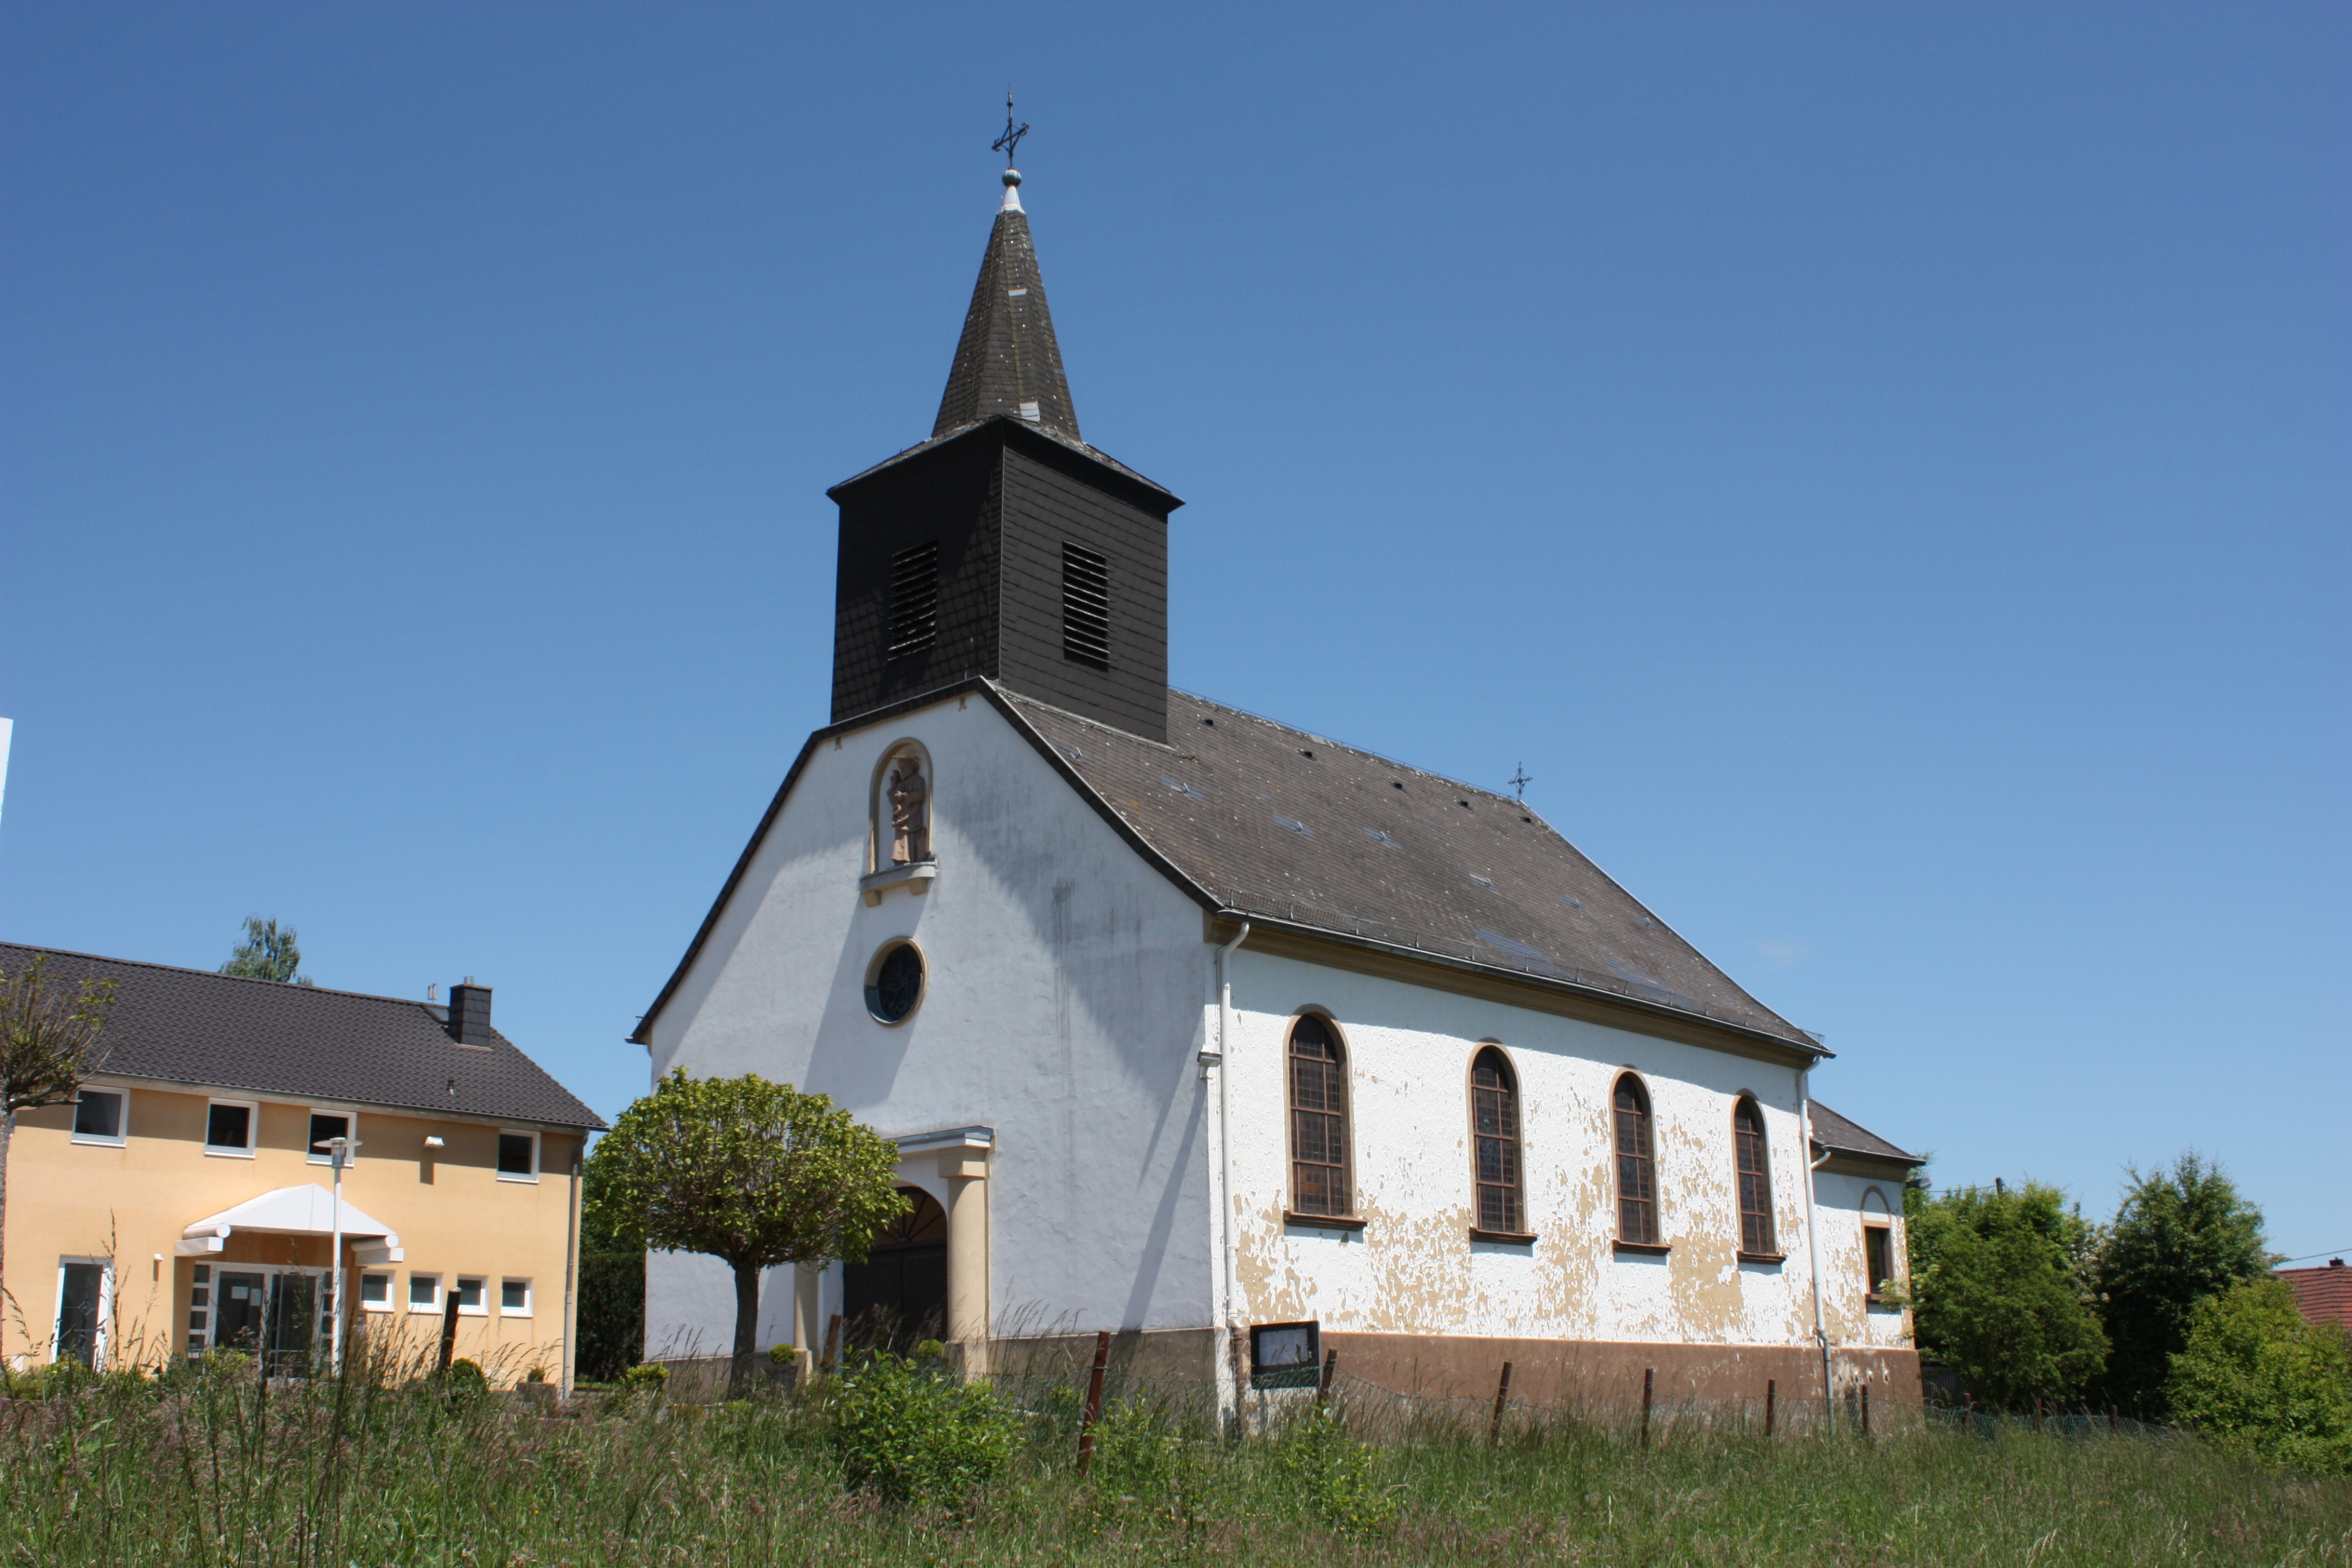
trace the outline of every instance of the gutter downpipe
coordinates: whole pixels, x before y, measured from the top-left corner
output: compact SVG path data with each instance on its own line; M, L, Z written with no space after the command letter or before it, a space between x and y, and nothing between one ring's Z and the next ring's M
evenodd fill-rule
M1835 1431L1835 1415L1831 1348L1824 1320L1814 1189L1814 1174L1830 1156L1826 1152L1818 1162L1811 1157L1809 1066L1800 1070L1798 1082L1802 1156L1806 1162L1805 1185L1806 1228L1811 1272L1814 1333L1822 1365L1824 1414L1829 1431Z
M568 1406L572 1397L576 1371L578 1288L581 1265L581 1227L583 1187L583 1158L589 1134L583 1128L571 1155L569 1173L563 1313L563 1346L559 1371L558 1400Z
M1220 1363L1216 1380L1221 1387L1230 1381L1234 1385L1230 1408L1235 1420L1239 1416L1239 1383L1234 1372L1234 1266L1230 1236L1230 1150L1226 1054L1232 1029L1230 980L1227 959L1250 936L1252 924L1244 919L1234 938L1215 949L1214 968L1218 1015L1216 1050L1213 1060L1204 1052L1201 1062L1204 1071L1213 1064L1217 1070L1218 1159L1213 1235L1220 1253L1221 1280L1218 1315Z

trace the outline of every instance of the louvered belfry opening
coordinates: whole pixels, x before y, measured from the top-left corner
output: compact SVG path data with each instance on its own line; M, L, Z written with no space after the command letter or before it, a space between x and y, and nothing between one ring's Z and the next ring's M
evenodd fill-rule
M1066 540L1062 547L1063 584L1062 589L1063 643L1065 657L1105 670L1110 666L1109 616L1109 562L1103 554Z
M1062 710L1159 743L1168 740L1167 637L1168 519L1180 499L1083 441L1065 377L1024 212L1010 199L997 215L930 438L832 488L841 510L832 719L840 724L981 677Z
M936 639L939 602L939 546L934 540L898 551L891 560L887 657L894 660L931 648Z

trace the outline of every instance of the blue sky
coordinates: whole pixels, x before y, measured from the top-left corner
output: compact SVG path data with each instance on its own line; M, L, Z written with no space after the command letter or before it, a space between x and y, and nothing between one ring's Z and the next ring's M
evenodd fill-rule
M805 734L827 718L835 482L927 434L997 194L991 141L1009 78L1031 122L1024 192L1087 437L1174 490L1171 672L1181 686L1491 788L1525 763L1532 804L1769 1005L1829 1039L1822 1097L1961 1181L2035 1176L2110 1211L2123 1170L2197 1148L2228 1164L2289 1254L2347 1247L2347 568L2352 13L2340 6L1263 7L12 6L0 11L0 712L18 721L0 837L0 936L173 964L217 965L250 911L295 924L320 984L405 996L472 974L495 986L501 1027L608 1113L643 1087L644 1054L625 1044Z

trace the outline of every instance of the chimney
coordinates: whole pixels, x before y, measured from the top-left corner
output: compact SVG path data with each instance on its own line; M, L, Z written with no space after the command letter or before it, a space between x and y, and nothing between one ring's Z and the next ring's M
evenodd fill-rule
M488 1046L491 1043L491 988L475 985L469 976L466 982L451 985L446 1030L452 1039L460 1044Z

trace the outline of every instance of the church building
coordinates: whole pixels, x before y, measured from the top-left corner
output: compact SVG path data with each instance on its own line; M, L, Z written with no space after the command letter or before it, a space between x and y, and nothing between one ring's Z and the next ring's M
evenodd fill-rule
M1010 171L930 438L835 486L840 533L831 724L811 735L635 1035L659 1074L761 1075L824 1092L898 1144L912 1211L860 1266L772 1272L761 1294L761 1342L818 1350L837 1315L853 1339L944 1338L971 1369L1108 1329L1139 1370L1213 1388L1227 1412L1338 1357L1349 1374L1404 1394L1488 1392L1508 1360L1517 1399L1588 1401L1687 1398L1919 1395L1909 1320L1890 1289L1905 1275L1902 1186L1916 1158L1810 1100L1822 1044L1755 999L1523 803L1168 687L1167 591L1172 494L1081 437L1014 171ZM731 1342L735 1298L725 1265L695 1254L649 1260L647 1355L716 1354Z

